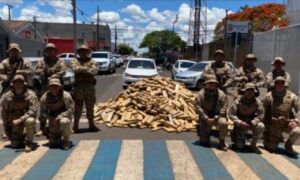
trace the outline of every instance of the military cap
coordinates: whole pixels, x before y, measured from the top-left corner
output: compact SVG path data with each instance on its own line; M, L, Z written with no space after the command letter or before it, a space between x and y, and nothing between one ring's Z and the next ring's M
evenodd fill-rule
M60 79L55 78L51 78L49 81L49 86L54 85L56 85L62 87L62 85L60 81Z
M223 51L224 50L219 50L221 49L217 50L214 52L214 56L219 55L217 54L223 55L224 58L225 56L225 55Z
M83 45L80 46L77 50L77 52L81 50L85 50L90 52L91 51L88 47L88 46L83 44Z
M27 84L23 75L18 74L16 75L15 75L11 84L12 86L13 84L16 80L22 80L25 85L27 85Z
M23 52L22 51L19 45L20 44L15 43L11 43L10 45L9 43L9 49L7 51L8 54L12 49L15 49L19 51L19 52Z
M51 43L48 43L45 48L45 50L48 49L55 49L57 52L58 48L56 48L55 44Z
M274 65L276 62L279 62L283 64L284 66L286 63L282 57L275 57L274 61L270 64Z
M251 60L249 59L253 60L252 59L256 61L257 61L257 57L253 54L247 54L245 58L245 60Z
M244 91L251 89L254 89L252 90L256 91L256 86L252 83L246 83L243 90Z
M218 84L219 82L214 78L210 78L208 79L203 83L206 84L210 83L214 83Z

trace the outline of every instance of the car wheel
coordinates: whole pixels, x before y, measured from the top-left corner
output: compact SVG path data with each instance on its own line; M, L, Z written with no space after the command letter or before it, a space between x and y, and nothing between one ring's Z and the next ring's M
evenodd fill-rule
M200 79L200 81L199 79L196 85L196 89L198 90L201 90L204 86L204 81Z

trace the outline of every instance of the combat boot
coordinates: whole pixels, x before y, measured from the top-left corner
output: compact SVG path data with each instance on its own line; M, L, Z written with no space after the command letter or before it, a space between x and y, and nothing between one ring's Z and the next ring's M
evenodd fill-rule
M76 134L79 133L79 127L78 129L79 124L79 120L78 119L74 119L74 122L72 130L73 135L75 132Z
M225 140L219 140L219 143L218 148L223 151L227 151L228 150L228 146L226 145Z
M28 152L34 151L33 150L33 145L32 141L27 141L25 146L25 150L23 151Z
M254 153L258 154L262 154L262 153L256 145L257 144L252 144L251 143L250 148Z
M97 126L93 124L94 125L90 125L89 127L89 131L92 132L97 132L101 130L97 127Z
M289 155L296 155L299 154L295 151L294 150L292 146L293 144L289 141L288 140L285 144L285 146L284 146L286 150Z
M69 140L70 139L64 139L63 142L63 149L66 150L70 149Z

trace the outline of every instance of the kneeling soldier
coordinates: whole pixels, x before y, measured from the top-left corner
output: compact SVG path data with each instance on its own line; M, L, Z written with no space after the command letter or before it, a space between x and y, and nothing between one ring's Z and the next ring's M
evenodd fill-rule
M282 133L285 132L289 133L289 137L285 144L285 148L289 154L293 155L297 153L292 149L292 145L300 138L300 129L299 125L300 121L299 122L300 114L300 103L299 99L297 95L287 89L288 83L287 85L287 80L283 77L280 76L276 78L274 83L275 85L274 89L270 92L266 94L264 101L264 105L266 113L265 116L265 120L266 130L264 140L264 145L267 150L271 151L275 151L279 143L282 139ZM296 113L294 116L294 112Z
M29 152L33 150L33 142L35 130L35 121L37 113L38 104L38 100L34 92L28 89L27 89L24 76L20 75L16 75L13 80L13 88L6 93L3 98L2 105L2 117L4 124L5 133L11 142L11 148L18 148L23 145L25 140L24 129L25 127L26 141L25 152Z
M48 119L49 123L49 147L54 147L60 144L61 140L61 136L63 136L63 149L69 149L69 137L71 132L70 125L71 120L74 112L74 103L71 96L68 92L64 91L61 84L59 79L54 78L49 80L49 90L44 93L41 99L41 107L43 115Z
M251 148L253 152L257 153L261 153L259 149L258 149L256 145L258 140L262 137L265 127L262 122L264 117L264 110L263 105L259 99L255 97L256 86L252 83L247 83L243 91L243 95L236 99L233 104L229 110L229 117L234 123L234 128L232 134L232 141L235 149L240 150L244 149L246 142L246 135L248 130L252 130L253 134L252 135L252 140L250 148Z
M199 115L199 119L198 134L200 137L200 143L205 146L209 146L210 140L210 132L213 125L217 125L219 129L219 148L226 151L227 147L225 143L225 139L227 132L227 121L226 117L227 101L227 97L224 92L217 88L218 82L214 77L213 79L209 79L205 81L205 88L201 90L197 96L195 101L195 105Z

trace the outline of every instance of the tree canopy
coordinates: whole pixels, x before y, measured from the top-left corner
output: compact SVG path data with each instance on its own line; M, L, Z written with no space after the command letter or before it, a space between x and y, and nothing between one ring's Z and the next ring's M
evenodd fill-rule
M129 55L133 53L134 51L135 50L128 45L126 44L121 44L118 46L119 52L119 54L124 55Z

